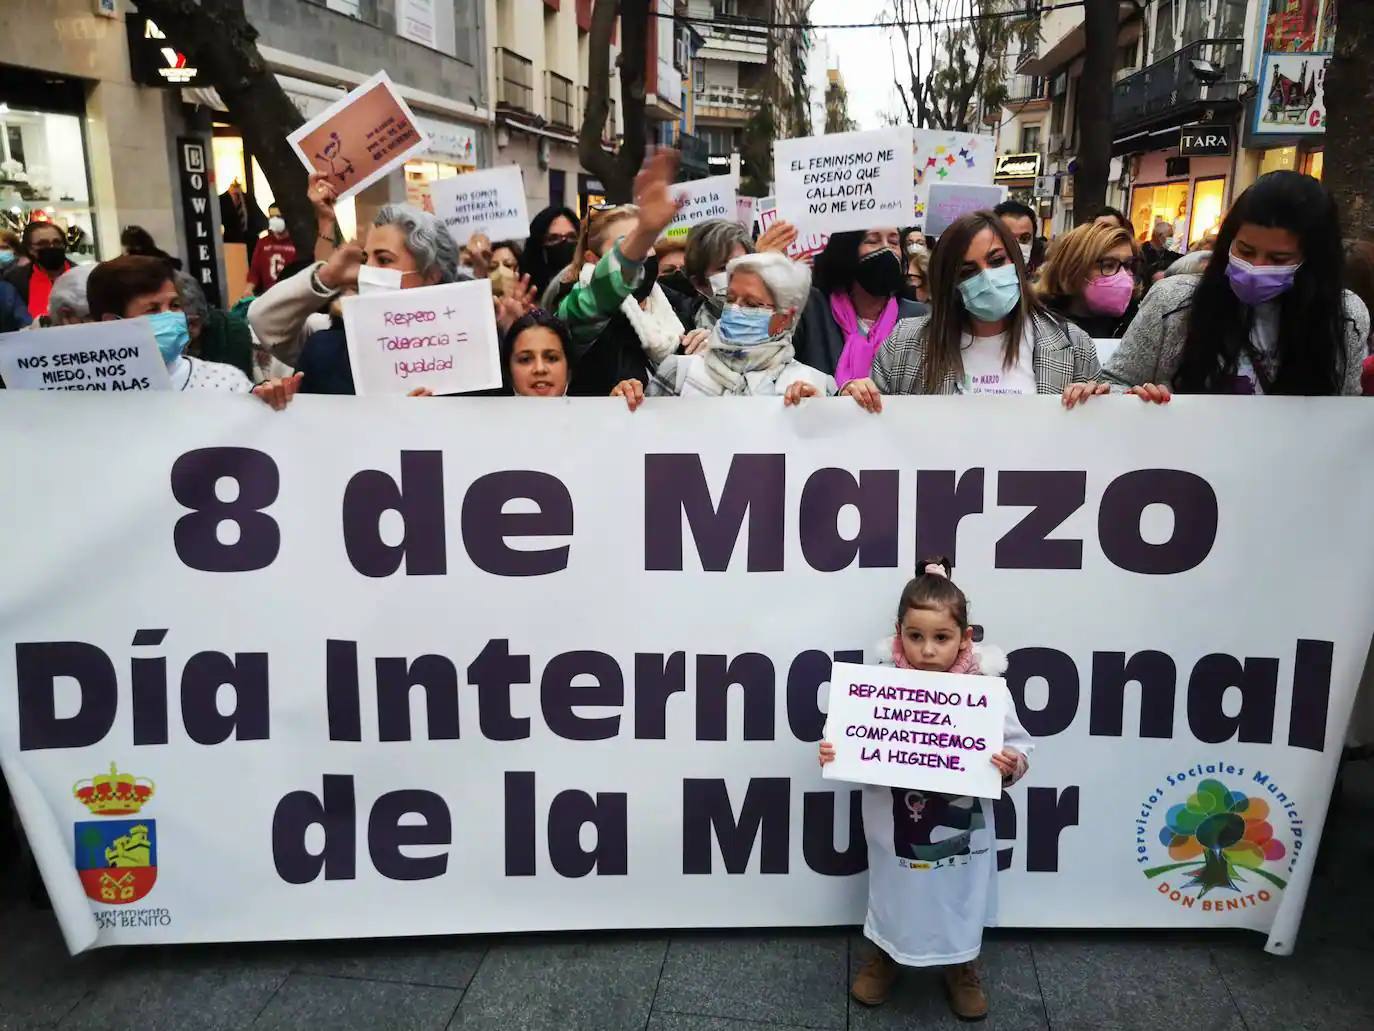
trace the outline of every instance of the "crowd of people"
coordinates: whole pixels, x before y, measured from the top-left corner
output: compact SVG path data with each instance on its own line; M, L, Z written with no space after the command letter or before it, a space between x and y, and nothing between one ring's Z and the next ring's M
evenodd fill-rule
M148 317L175 389L251 393L281 409L298 393L355 393L340 300L353 292L403 290L476 278L490 280L500 338L501 394L522 397L613 396L635 411L650 398L678 396L775 396L786 406L838 394L876 415L889 395L1054 395L1069 409L1111 392L1166 404L1174 393L1327 396L1374 393L1369 306L1374 300L1374 244L1344 244L1336 203L1317 180L1288 170L1265 174L1236 199L1211 240L1183 258L1167 249L1172 227L1162 222L1143 243L1124 214L1111 208L1044 245L1035 211L1014 201L962 216L934 240L900 225L834 233L813 261L789 257L798 233L781 221L758 236L730 220L703 221L678 240L663 236L679 209L671 190L677 167L671 152L659 152L639 172L631 204L544 209L532 219L527 240L457 242L434 215L402 204L383 207L359 241L337 241L333 189L318 175L309 182L319 230L312 254L301 258L275 215L256 252L251 295L227 311L210 307L197 284L142 231L125 233L125 254L95 266L72 266L60 226L31 222L19 238L0 234L0 330ZM901 901L903 875L871 867L869 936L882 950L860 973L853 994L870 1005L884 1001L900 966L947 965L951 1003L961 1017L981 1017L988 1006L974 967L993 869L986 847L951 901ZM950 581L948 563L933 559L903 593L885 661L915 669L996 674L1003 660L973 645L965 597ZM891 857L892 801L883 789L865 792L870 851ZM1025 774L1030 743L1008 705L1007 748L994 759L1007 784Z
M319 174L309 182L319 230L312 254L301 259L275 208L255 252L248 295L229 311L210 307L195 281L138 226L125 229L123 256L93 267L72 265L61 226L35 220L17 237L0 233L0 331L150 315L175 388L254 392L278 407L298 393L355 393L339 301L348 294L488 278L495 298L504 394L538 396L619 396L634 410L648 396L778 395L790 404L810 396L844 394L874 413L891 394L1061 394L1069 407L1113 390L1161 402L1176 392L1328 395L1374 391L1368 307L1374 300L1374 244L1344 243L1335 203L1317 180L1291 171L1266 174L1238 197L1219 227L1184 257L1167 249L1172 226L1162 220L1144 243L1124 214L1112 208L1044 245L1035 211L1015 201L965 215L934 239L898 225L833 234L815 259L790 259L797 231L782 221L757 237L733 220L706 220L674 240L663 235L678 209L670 189L677 168L671 152L660 152L640 171L631 204L593 206L583 218L569 208L549 207L533 217L527 240L492 241L478 234L460 247L434 215L402 204L383 207L361 241L337 242L333 189Z

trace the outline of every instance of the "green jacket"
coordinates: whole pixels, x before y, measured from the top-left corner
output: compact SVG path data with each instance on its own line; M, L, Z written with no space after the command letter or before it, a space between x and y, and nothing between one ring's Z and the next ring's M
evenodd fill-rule
M252 336L245 316L238 311L228 312L218 309L211 309L197 341L197 355L204 360L232 365L253 379L253 355Z

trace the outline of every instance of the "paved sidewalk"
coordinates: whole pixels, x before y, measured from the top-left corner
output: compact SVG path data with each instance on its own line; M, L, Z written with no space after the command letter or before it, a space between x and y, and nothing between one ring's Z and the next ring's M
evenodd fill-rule
M848 979L864 952L858 929L531 935L106 950L68 959L50 915L9 901L0 907L0 1029L56 1028L107 1031L189 1031L202 1028L399 1029L714 1031L955 1028L933 972L908 972L888 1005L871 1011L848 999ZM989 931L983 962L992 1005L989 1029L1176 1029L1206 1031L1370 1031L1374 1026L1374 762L1350 766L1295 956L1284 959L1266 955L1254 934Z

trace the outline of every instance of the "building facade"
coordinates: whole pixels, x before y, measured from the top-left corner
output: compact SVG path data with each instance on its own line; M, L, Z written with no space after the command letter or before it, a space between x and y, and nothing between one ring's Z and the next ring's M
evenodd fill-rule
M704 38L692 65L692 87L696 134L705 144L713 174L720 174L738 166L738 157L745 144L745 130L761 107L767 106L773 115L773 138L809 135L811 118L806 61L810 41L808 33L797 26L804 21L809 5L802 0L688 0L686 7L694 28Z
M124 0L7 0L0 49L0 203L9 224L48 218L67 227L77 260L100 260L118 254L121 226L142 224L165 249L194 261L208 248L218 298L229 303L242 293L248 252L244 243L223 243L216 198L234 186L262 215L274 201L273 191L221 99L174 40ZM480 0L245 0L245 13L259 32L258 49L304 118L311 117L384 67L432 139L430 151L339 205L340 226L350 235L387 202L423 203L431 180L490 163L492 114L483 69L485 40ZM211 204L189 194L194 183L210 194Z
M1142 241L1161 220L1172 224L1174 247L1194 247L1216 229L1234 197L1264 172L1287 167L1321 178L1324 147L1325 111L1322 87L1335 36L1339 0L1157 0L1143 9L1132 3L1121 3L1112 103L1113 155L1107 202L1126 212ZM1012 93L1024 92L1037 98L1025 105L1007 102L998 154L1026 156L1016 169L1029 169L1031 153L1039 153L1040 169L1029 196L1048 217L1048 230L1059 233L1074 223L1072 176L1077 141L1076 102L1083 61L1082 9L1074 7L1044 14L1038 46L1019 56Z

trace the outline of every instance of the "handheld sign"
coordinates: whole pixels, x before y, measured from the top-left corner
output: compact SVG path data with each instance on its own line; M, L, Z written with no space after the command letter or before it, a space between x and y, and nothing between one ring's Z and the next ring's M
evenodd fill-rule
M996 799L1002 794L1001 774L990 760L1003 747L1003 723L1007 692L1002 678L906 670L894 667L835 663L832 670L826 733L836 750L836 759L823 768L824 778Z
M913 134L915 154L914 169L916 184L915 226L931 232L925 225L925 216L929 201L929 188L935 184L993 185L996 160L996 142L993 136L964 133L933 129L916 129Z
M786 256L795 261L804 261L812 259L824 249L829 239L829 233L798 233L798 237L786 249ZM779 219L775 197L765 197L758 200L755 209L755 213L760 234L768 231Z
M530 234L522 169L516 164L435 180L430 185L434 214L444 223L457 245L461 248L474 233L482 233L492 241L515 239L523 240Z
M956 220L969 212L993 208L1005 199L1006 187L939 183L929 187L923 232L931 236L938 236Z
M757 198L746 196L738 196L736 202L736 219L740 225L752 233L756 219L755 207Z
M909 223L914 204L912 128L900 127L873 131L840 133L797 139L780 140L775 143L776 199L780 217L797 227L799 232L835 232Z
M344 324L356 393L360 396L405 395L422 386L440 394L490 389L500 386L498 340L490 281L485 279L404 290L374 292L343 299Z
M132 390L170 390L170 378L148 321L140 318L23 331L0 335L0 377L11 390L82 390L114 392Z
M733 175L721 175L675 185L669 188L673 198L681 204L677 214L669 224L664 235L669 238L685 237L693 225L712 219L735 219L738 214L737 192L739 183Z
M340 200L350 197L428 147L430 138L420 126L384 71L380 71L286 137L308 170L326 173Z

